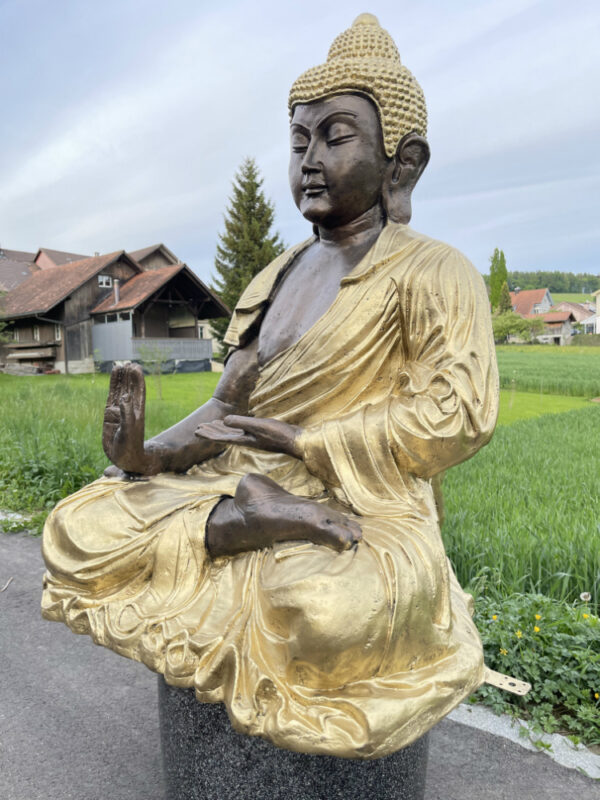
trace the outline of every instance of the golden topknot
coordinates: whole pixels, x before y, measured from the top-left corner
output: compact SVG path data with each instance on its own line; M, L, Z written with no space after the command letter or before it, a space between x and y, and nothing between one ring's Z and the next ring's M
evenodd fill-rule
M370 14L362 14L356 19L351 27L336 37L330 48L326 63L309 69L294 82L290 92L288 104L291 117L294 106L300 103L307 103L348 92L366 94L375 104L378 110L382 128L385 151L388 157L393 157L401 137L413 131L425 137L427 130L427 113L424 95L421 88L410 71L401 64L399 53L394 42L388 32L381 28L376 17Z

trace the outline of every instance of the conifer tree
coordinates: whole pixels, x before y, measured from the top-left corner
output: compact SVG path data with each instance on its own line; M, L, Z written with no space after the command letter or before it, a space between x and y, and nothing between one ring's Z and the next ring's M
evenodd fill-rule
M512 311L512 303L510 295L510 292L507 281L504 281L502 285L499 299L498 304L498 313L501 314Z
M212 288L232 311L240 296L252 278L285 249L277 233L271 231L274 218L274 208L272 203L266 199L261 187L263 182L253 158L246 158L236 174L232 186L232 192L224 219L224 232L219 235L215 260L216 277ZM211 321L211 326L219 343L223 340L229 321L226 317Z
M503 251L496 248L490 260L491 264L490 269L490 301L493 310L496 310L498 306L502 289L503 283L508 281L508 276L505 258Z

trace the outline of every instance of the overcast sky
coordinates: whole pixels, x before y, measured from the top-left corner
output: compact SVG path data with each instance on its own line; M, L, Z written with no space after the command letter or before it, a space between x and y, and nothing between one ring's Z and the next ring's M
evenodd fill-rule
M291 201L287 181L288 132L287 95L293 80L308 67L324 62L331 41L363 11L374 13L396 41L404 64L415 74L427 97L432 159L415 193L412 226L458 247L485 273L494 247L504 248L509 269L556 269L600 273L600 2L596 0L452 0L342 2L266 0L206 2L202 0L101 0L0 0L0 84L2 101L0 151L0 246L34 251L41 246L90 254L143 247L161 240L205 280L210 280L217 236L236 169L247 154L255 158L264 177L264 189L276 207L276 226L288 246L308 236L309 228Z

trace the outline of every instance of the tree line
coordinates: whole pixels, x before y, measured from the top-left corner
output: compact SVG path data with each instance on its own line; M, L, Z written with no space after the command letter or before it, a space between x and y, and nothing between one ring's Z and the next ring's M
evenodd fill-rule
M573 273L558 271L543 271L539 270L534 272L520 271L508 271L508 281L510 288L531 289L548 288L550 292L563 293L592 293L600 288L600 275L595 275L588 273Z

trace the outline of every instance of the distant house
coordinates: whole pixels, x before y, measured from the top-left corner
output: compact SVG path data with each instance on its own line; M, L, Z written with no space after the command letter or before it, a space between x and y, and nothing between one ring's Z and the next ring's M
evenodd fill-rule
M542 318L545 324L544 332L536 337L537 342L562 345L569 344L574 331L573 323L577 320L572 310L555 310L550 292L547 288L529 290L517 290L510 293L513 312L525 318ZM572 305L568 303L564 305Z
M188 371L210 369L212 342L198 338L198 317L209 318L229 315L229 311L214 293L162 244L136 252L140 261L123 251L101 256L85 257L41 248L29 262L12 257L13 270L20 273L13 281L14 285L2 299L1 317L10 323L13 340L3 346L0 360L8 365L25 365L46 371L89 372L94 370L94 362L99 362L106 370L119 360L143 360L160 353L162 358L172 362L172 368Z
M600 335L600 290L594 291L591 295L595 297L596 306L595 333Z
M34 264L41 270L47 269L62 265L80 261L90 256L83 254L77 254L63 251L59 251L46 248L39 248L34 258ZM96 253L95 255L100 255Z
M573 323L576 321L572 311L553 311L547 313L526 315L530 318L541 317L545 324L545 328L544 332L536 337L536 340L541 343L561 345L565 345L570 342L574 332Z
M593 313L590 315L581 322L582 330L583 334L593 334L597 332L600 333L599 314Z
M552 310L555 311L570 311L573 315L576 322L582 322L590 316L593 312L593 308L590 309L590 303L579 303L568 301L562 301L555 306Z
M511 302L513 311L519 315L525 317L532 315L543 314L549 312L553 305L552 297L548 289L521 290L517 290L510 293Z
M152 361L159 359L169 362L176 371L196 371L211 370L212 340L199 335L198 319L228 316L229 311L220 300L185 264L177 263L169 266L153 267L134 276L121 286L120 282L115 282L113 291L89 311L93 321L92 339L95 356L103 369L108 369L116 360Z
M179 259L163 244L159 243L139 250L129 252L129 255L145 270L149 270L180 263Z

